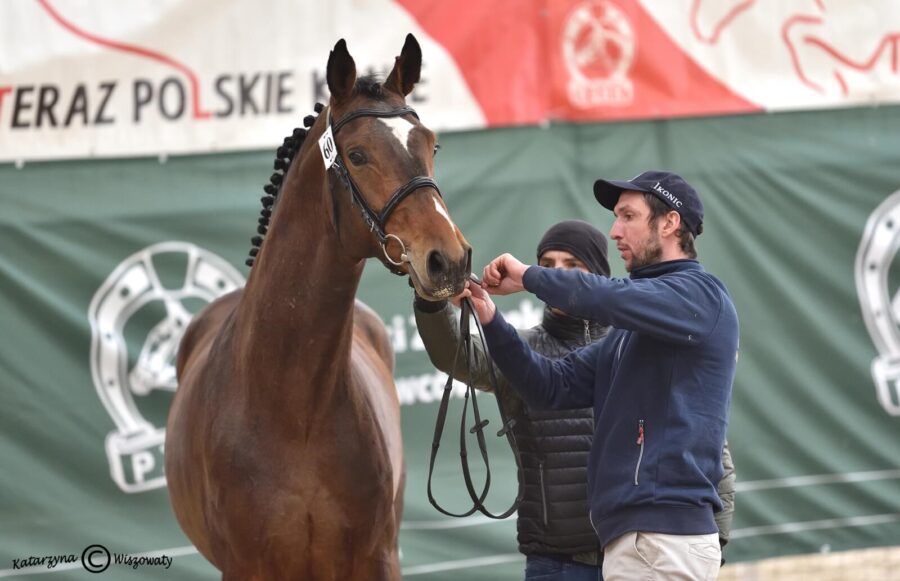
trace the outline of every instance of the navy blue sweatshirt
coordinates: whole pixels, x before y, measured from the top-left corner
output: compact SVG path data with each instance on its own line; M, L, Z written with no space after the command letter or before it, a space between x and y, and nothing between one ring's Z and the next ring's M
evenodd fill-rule
M696 261L684 259L659 263L635 269L629 279L608 278L578 271L530 267L523 278L525 288L545 302L574 316L614 327L605 339L578 350L559 360L548 359L531 350L499 313L484 329L493 357L505 377L532 407L561 409L594 406L595 434L588 467L591 520L603 547L625 532L636 531L676 534L709 534L718 531L712 514L722 508L716 489L723 472L721 458L727 425L738 346L738 317L726 287Z

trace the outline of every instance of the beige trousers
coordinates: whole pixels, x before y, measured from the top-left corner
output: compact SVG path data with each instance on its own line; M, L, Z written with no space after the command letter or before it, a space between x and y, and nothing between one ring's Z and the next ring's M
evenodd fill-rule
M717 534L697 535L681 535L639 532L629 532L618 537L604 547L603 576L604 581L711 581L717 578L721 560L721 551Z

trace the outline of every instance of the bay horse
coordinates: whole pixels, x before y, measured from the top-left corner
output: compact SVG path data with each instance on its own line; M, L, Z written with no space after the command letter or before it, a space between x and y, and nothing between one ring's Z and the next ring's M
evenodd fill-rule
M417 293L434 301L460 293L471 270L471 248L450 218L433 176L436 135L422 124L405 100L420 77L421 49L411 34L383 84L372 77L357 78L356 66L342 38L329 54L326 76L331 100L318 117L306 117L307 132L298 128L279 150L276 169L263 200L263 215L251 254L255 256L246 286L211 303L193 319L180 344L177 360L179 386L169 412L165 455L169 494L177 521L199 552L223 573L223 580L399 580L398 542L404 475L399 403L392 377L393 354L384 325L373 311L354 299L366 258L376 257L397 274L408 274Z

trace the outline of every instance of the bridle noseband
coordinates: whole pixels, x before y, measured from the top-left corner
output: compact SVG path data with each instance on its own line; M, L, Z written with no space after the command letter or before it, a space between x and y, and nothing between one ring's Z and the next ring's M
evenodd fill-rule
M415 176L395 190L380 212L375 212L368 203L356 184L342 160L334 138L342 127L351 121L363 117L390 118L410 114L418 119L416 112L410 107L404 107L387 111L375 109L360 109L347 114L332 126L331 110L329 106L327 114L327 127L320 141L320 146L327 168L333 171L351 195L351 203L360 209L363 219L370 231L376 235L388 264L388 268L395 274L401 275L405 274L398 267L409 261L404 243L395 235L385 233L385 225L391 214L404 199L418 189L426 187L431 188L441 195L440 188L430 176ZM386 242L391 239L395 240L401 245L401 254L399 263L392 259L386 250Z

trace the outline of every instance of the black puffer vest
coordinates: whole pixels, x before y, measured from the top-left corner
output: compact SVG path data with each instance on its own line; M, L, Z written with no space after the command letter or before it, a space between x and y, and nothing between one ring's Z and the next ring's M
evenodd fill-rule
M518 511L518 534L519 550L526 555L535 553L565 556L579 556L577 560L591 559L590 555L599 551L598 539L589 521L587 493L587 466L594 428L592 409L564 410L534 410L523 406L514 412L517 422L514 429L520 448L524 472L524 497ZM607 334L609 327L555 313L546 307L541 325L520 332L521 337L536 351L551 358L560 358L577 348L599 339Z

